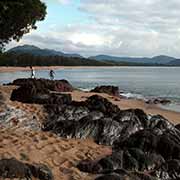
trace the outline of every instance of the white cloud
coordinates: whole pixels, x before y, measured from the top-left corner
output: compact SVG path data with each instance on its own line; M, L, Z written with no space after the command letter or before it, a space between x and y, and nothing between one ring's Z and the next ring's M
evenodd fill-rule
M159 0L81 0L79 10L87 14L90 21L88 24L82 23L84 22L67 25L63 28L57 26L59 25L53 26L53 31L50 31L43 34L38 34L38 32L33 32L32 35L25 36L22 41L27 43L31 42L42 47L53 48L64 51L80 53L84 55L107 54L122 56L152 56L162 54L173 55L171 56L180 57L180 10L180 0L173 0L169 1ZM66 4L70 2L69 0L57 0L61 3Z
M61 4L66 5L70 3L70 0L56 0Z
M96 34L90 33L80 32L82 33L74 33L68 37L69 40L76 44L81 43L85 45L93 45L100 46L106 43L107 42L106 38Z

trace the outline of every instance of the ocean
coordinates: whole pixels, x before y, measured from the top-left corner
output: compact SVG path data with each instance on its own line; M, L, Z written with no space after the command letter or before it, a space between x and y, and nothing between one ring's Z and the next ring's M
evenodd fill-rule
M164 98L168 99L172 101L172 103L162 107L164 108L174 110L180 112L180 67L113 67L97 68L99 67L94 68L90 67L90 68L84 67L86 68L72 68L57 70L55 70L55 79L65 79L69 81L74 87L79 88L85 90L90 90L96 86L103 85L111 85L118 86L120 90L123 95L129 98L146 99L159 97L160 98ZM30 71L19 71L21 72L0 73L0 82L1 84L10 82L15 79L20 78L25 78L30 77ZM49 71L45 70L40 70L36 72L36 78L49 78Z

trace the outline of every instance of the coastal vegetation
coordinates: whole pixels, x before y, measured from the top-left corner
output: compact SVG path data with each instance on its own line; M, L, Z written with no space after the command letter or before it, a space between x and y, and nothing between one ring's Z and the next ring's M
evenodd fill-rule
M175 62L179 62L179 60L173 61L174 63L161 64L155 63L143 63L131 62L127 62L119 61L121 62L106 60L103 61L81 57L77 57L58 55L52 55L48 56L38 55L34 55L26 53L21 54L13 53L3 53L1 54L0 55L0 66L10 66L17 67L36 66L178 66L180 65Z
M21 0L15 0L17 1L9 0L1 0L0 3L0 51L1 53L6 44L13 40L19 41L24 34L28 33L32 29L36 29L37 27L35 22L40 21L44 20L46 13L46 5L42 2L39 0L25 0L27 1Z

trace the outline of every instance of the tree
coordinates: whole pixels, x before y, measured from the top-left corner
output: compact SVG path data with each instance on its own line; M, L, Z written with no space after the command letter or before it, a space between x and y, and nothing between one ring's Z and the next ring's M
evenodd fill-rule
M14 40L19 41L22 36L27 33L32 29L36 29L36 22L44 20L46 13L46 5L39 0L0 0L0 51L1 53L5 45L13 39Z

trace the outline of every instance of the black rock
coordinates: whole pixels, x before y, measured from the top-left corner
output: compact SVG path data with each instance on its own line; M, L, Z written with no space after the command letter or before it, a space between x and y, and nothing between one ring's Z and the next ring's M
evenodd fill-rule
M61 92L69 92L73 91L73 87L72 86L68 81L64 80L56 80L40 79L34 79L28 78L30 79L17 79L13 81L14 82L7 84L10 85L23 86L30 87L34 87L34 89L37 89L42 91L47 90Z
M94 95L90 97L85 101L86 106L92 111L95 110L95 111L99 111L103 113L108 116L112 117L118 113L120 112L120 110L118 106L113 104L105 98L102 97L97 95Z
M27 165L29 168L31 172L34 177L39 179L40 180L51 180L55 179L53 177L53 175L49 168L45 165L41 164L37 164L33 165L27 164Z
M26 165L19 161L13 158L11 159L1 159L0 162L0 177L3 178L11 178L9 179L16 178L23 178L30 179L32 175L30 169Z
M22 86L17 89L13 90L12 94L10 99L13 101L17 101L25 103L29 103L44 104L60 104L58 105L66 104L70 104L72 100L71 95L69 94L64 94L50 93L49 91L43 90L40 89L40 90L33 88L35 87L29 86Z
M150 116L140 109L135 109L121 110L120 108L101 96L96 95L89 97L86 101L80 102L72 101L70 95L51 93L52 87L49 82L45 85L39 85L40 83L34 80L28 85L23 85L12 93L12 99L22 101L22 103L24 98L28 102L35 102L44 104L44 108L48 115L47 119L42 123L42 130L46 131L50 131L62 137L69 138L91 138L99 144L110 145L113 151L111 155L95 161L80 161L77 167L82 171L99 175L98 179L112 179L147 180L153 180L157 179L168 180L174 180L180 178L180 130L179 125L175 126L166 119L160 115ZM43 174L42 177L46 177L46 173L51 176L49 172L45 167L43 171L41 171L33 165L30 169L32 174Z
M124 178L117 174L106 174L108 175L104 175L96 178L95 180L126 180Z
M119 96L119 88L116 86L99 86L97 87L96 87L89 92L105 93L113 96Z
M169 104L172 102L170 100L162 98L153 98L146 101L147 104L161 104L164 105Z
M19 161L14 158L10 159L1 159L0 162L0 177L3 178L9 178L11 179L16 178L23 179L23 178L28 180L32 179L32 177L38 178L40 180L52 180L54 179L52 173L48 167L44 165L36 165L26 164Z

